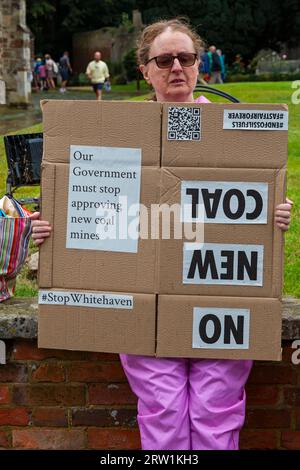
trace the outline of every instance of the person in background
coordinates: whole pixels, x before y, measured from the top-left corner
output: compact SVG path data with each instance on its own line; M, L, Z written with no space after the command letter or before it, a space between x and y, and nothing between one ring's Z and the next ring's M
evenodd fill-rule
M69 55L68 51L64 51L63 55L59 60L59 71L62 79L61 84L60 92L62 93L66 92L66 88L68 80L69 80L69 76L72 72L71 63L70 65Z
M31 61L32 79L32 87L35 91L39 91L38 74L37 67L37 58L35 58L33 57Z
M208 53L210 65L210 77L209 84L222 83L221 72L221 62L219 56L216 51L216 47L213 45L209 47L209 51Z
M221 49L217 49L216 51L219 56L221 67L221 76L222 82L225 82L226 75L225 58L224 54L222 54L222 50Z
M201 83L205 85L207 84L210 78L210 65L208 53L205 51L201 56L199 67L199 72L198 81Z
M137 355L121 354L120 359L132 389L138 398L138 421L143 449L158 450L237 450L238 444L239 432L243 425L245 416L245 385L252 366L252 360L228 360L173 358L160 358ZM193 92L197 82L200 52L202 47L201 39L189 26L177 19L157 22L146 27L143 31L138 50L139 67L147 83L152 85L158 102L194 103ZM51 233L49 222L39 220L39 212L32 215L33 240L37 245L42 243ZM278 205L275 214L276 230L280 229L284 231L289 227L292 203L288 200Z
M38 57L36 61L35 70L36 76L37 78L40 91L47 91L46 72L45 62L42 58Z
M94 60L89 63L86 70L86 74L90 80L92 84L93 89L96 95L97 100L102 100L102 91L105 82L109 81L109 71L106 63L101 60L101 52L97 50L94 54Z
M45 54L45 61L46 73L46 77L47 85L49 89L55 89L54 77L58 71L56 63L53 60L50 55L51 54Z

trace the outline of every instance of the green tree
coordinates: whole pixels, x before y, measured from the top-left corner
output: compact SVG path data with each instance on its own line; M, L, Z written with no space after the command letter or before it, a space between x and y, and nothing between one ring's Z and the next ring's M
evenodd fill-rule
M71 50L72 44L72 35L77 32L93 30L108 26L117 26L122 23L122 14L126 13L129 15L135 6L135 0L31 0L27 0L27 22L35 37L35 49L48 52L57 57L65 50Z
M137 79L139 71L138 72L137 64L136 49L132 49L125 54L123 58L123 64L126 75L126 78L129 82Z
M208 44L214 44L223 51L230 62L238 52L246 59L250 59L262 48L280 49L283 42L291 46L300 42L300 5L299 0L178 0L117 0L27 0L28 25L36 36L36 49L49 52L56 56L61 53L63 49L71 49L73 33L97 29L107 26L118 26L124 22L129 24L132 10L137 8L142 12L144 24L148 24L160 18L169 18L177 16L186 16L199 33Z

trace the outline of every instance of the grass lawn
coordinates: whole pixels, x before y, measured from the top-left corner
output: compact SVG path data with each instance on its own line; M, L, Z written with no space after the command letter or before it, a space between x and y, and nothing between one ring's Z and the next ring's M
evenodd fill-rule
M291 295L300 298L300 124L300 105L292 104L292 95L295 91L291 86L291 82L259 82L251 83L234 83L219 85L215 86L235 96L243 102L256 103L285 103L289 105L289 119L288 170L287 193L288 197L294 201L293 218L290 230L286 235L285 258L284 295ZM20 296L29 296L36 294L37 286L35 282L26 280L26 271L19 276L16 294ZM3 142L2 136L0 139L0 194L5 194L5 181L7 170L6 166ZM18 191L18 196L30 196L39 194L38 188L24 188ZM22 132L38 132L42 130L41 124L22 130ZM225 100L210 94L205 95L212 101L220 102ZM147 95L132 98L139 101L144 100ZM134 90L135 85L129 85L130 91ZM126 91L125 86L120 86L122 90ZM146 86L142 85L142 89L147 90Z

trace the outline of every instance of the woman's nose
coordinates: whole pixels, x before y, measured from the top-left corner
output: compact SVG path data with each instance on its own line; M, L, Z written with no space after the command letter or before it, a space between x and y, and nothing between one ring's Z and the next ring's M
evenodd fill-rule
M180 63L178 58L176 58L178 57L174 58L173 64L171 69L172 71L181 70L182 68L181 64Z

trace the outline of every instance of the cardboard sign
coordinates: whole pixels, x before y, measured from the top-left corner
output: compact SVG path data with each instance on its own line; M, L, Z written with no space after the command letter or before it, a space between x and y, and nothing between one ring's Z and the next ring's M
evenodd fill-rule
M181 240L160 240L159 259L159 292L164 294L220 295L278 298L281 294L282 283L282 232L275 226L274 219L275 208L283 199L285 170L271 170L203 168L181 168L173 167L162 169L162 185L164 189L161 198L161 204L168 206L181 205L181 230L184 235ZM191 238L192 230L197 233L197 226L204 229L203 245L194 245L196 238Z
M185 243L183 255L183 283L186 284L232 285L259 286L263 286L263 255L264 247L260 245L219 244L207 243L203 244Z
M211 168L213 173L214 169L223 169L227 168L244 169L282 169L286 165L288 137L287 126L287 104L227 104L201 104L195 103L182 106L177 103L163 103L162 130L162 167L199 168ZM267 123L263 131L261 126L256 128L249 125L248 129L244 127L245 119L240 127L236 126L229 130L224 128L224 111L228 113L234 113L232 121L235 122L237 112L246 114L250 112L256 113L260 112L264 114L269 113L284 117L278 122L271 122L272 127ZM174 125L175 136L184 137L187 133L191 140L186 140L182 138L169 138L170 127L169 120L169 109L175 107L183 108L182 117L178 118L179 122ZM196 120L187 118L195 112L195 109L201 117L201 140L192 139L192 134Z
M87 292L69 291L39 290L39 305L55 305L70 306L85 307L102 308L125 309L134 309L133 296L120 295L108 293Z
M246 309L214 308L205 308L195 307L193 310L193 348L224 349L249 349L249 342L250 310Z
M195 222L237 224L267 224L268 192L268 183L239 182L209 181L182 181L181 186L182 223ZM199 214L199 206L202 206L204 210L204 221Z
M160 295L158 299L157 348L156 353L158 357L182 357L228 359L242 359L281 360L281 302L276 299L221 296L165 295Z
M54 230L40 249L39 347L125 353L165 357L280 360L282 274L283 270L283 234L274 224L275 206L284 201L287 148L287 105L255 104L141 103L49 100L43 102L44 150L42 169L42 219L49 221ZM170 237L163 230L157 230L158 214L153 222L151 216L160 213L152 208L178 208L168 221ZM198 231L204 234L203 243L198 243Z
M196 107L170 106L168 110L168 140L198 141L201 139L201 109Z
M119 352L130 352L136 354L155 355L156 296L151 294L125 294L118 292L112 293L77 290L72 291L52 289L40 291L38 334L38 345L43 348L66 349L86 351Z
M141 149L106 147L70 146L70 164L68 202L68 219L66 245L67 248L137 253L138 238L141 170ZM136 225L135 238L128 236L127 227L133 223ZM128 214L127 207L136 206L136 212Z
M231 109L229 110L225 109L224 112L223 128L231 130L243 130L282 131L288 131L288 112L282 110L274 111L263 109L258 110L252 109Z

